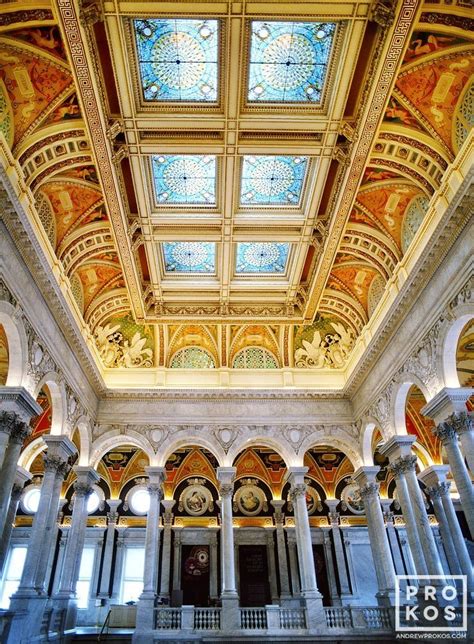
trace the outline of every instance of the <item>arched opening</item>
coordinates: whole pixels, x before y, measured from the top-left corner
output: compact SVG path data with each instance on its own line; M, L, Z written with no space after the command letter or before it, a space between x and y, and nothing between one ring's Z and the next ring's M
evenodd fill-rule
M471 319L464 327L460 334L456 349L456 369L460 387L474 388L474 319ZM470 412L474 410L474 394L467 402L467 408Z
M410 387L407 395L405 409L405 424L407 433L416 436L417 442L414 447L418 446L418 454L421 461L425 466L442 463L441 450L441 441L432 433L435 426L434 421L421 413L421 409L426 405L426 399L420 388L415 384Z
M9 352L8 341L6 333L4 328L2 324L0 324L0 386L5 386L7 382L8 377L9 365Z

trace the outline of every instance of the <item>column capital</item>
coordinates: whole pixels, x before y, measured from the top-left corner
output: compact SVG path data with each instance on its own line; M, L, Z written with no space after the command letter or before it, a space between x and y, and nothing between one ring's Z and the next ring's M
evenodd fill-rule
M369 482L359 487L359 492L361 497L365 502L365 499L374 498L378 500L379 496L379 484L373 481L374 482Z
M171 526L173 518L172 510L176 502L175 500L162 500L162 504L164 508L163 521L165 525Z
M165 472L165 468L156 466L145 466L145 472L148 477L147 490L151 496L157 496L161 497L163 493L162 488L162 484L166 477Z
M90 466L80 466L79 465L72 467L75 473L77 478L77 482L78 482L92 486L96 484L100 480L100 476L94 468Z
M367 484L371 483L376 482L376 477L380 470L380 466L361 466L352 474L351 478L361 487Z
M385 443L380 447L380 452L392 461L402 456L406 456L411 454L411 449L414 442L416 442L416 437L412 435L396 435L398 436L393 436Z
M286 476L286 480L290 483L292 487L299 485L305 484L305 476L308 472L309 468L305 466L294 466L288 468Z
M441 442L444 445L451 443L457 443L458 437L455 427L447 421L443 421L432 430L433 435L437 437Z
M407 472L411 471L415 471L417 459L416 455L409 455L401 456L393 461L389 464L387 469L392 472L395 478L396 478Z
M236 469L235 467L217 467L217 478L220 484L219 489L220 496L223 497L231 496L233 492Z
M271 500L270 503L274 508L274 514L275 524L280 527L283 527L284 521L284 515L282 510L285 502L284 500Z
M76 447L68 437L64 435L48 435L43 438L48 450L48 456L54 456L65 462L67 462L69 458L77 453Z
M26 438L31 434L32 428L29 424L18 419L11 428L10 435L10 441L19 445L22 445Z
M339 512L337 512L337 507L341 501L338 499L326 499L324 502L327 507L328 507L329 511L329 517L331 525L332 526L336 525L337 527L339 524Z
M437 485L446 481L447 474L450 470L449 466L441 465L433 465L426 468L418 475L418 479L424 483L427 487L431 487Z
M473 388L462 387L456 388L451 388L445 387L436 394L421 410L422 414L433 419L436 425L445 420L453 414L466 411L466 402L474 392Z
M42 408L29 392L23 387L14 387L0 386L0 402L2 406L2 410L16 413L23 422L29 423L32 417L38 415L42 412Z
M110 509L107 513L107 519L108 525L116 524L118 520L118 509L122 502L120 499L107 499L106 503Z
M380 501L385 522L387 524L393 523L394 515L393 511L391 510L391 506L393 502L393 499L384 499L380 498Z

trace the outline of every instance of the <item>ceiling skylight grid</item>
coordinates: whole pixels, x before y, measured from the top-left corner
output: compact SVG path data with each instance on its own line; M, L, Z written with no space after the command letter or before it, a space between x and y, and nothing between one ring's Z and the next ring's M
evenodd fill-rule
M215 20L171 19L140 19L134 21L134 28L142 90L145 101L152 102L166 101L173 102L217 102L218 96L219 21Z
M336 28L336 23L252 21L250 25L250 57L247 101L251 103L263 102L276 103L320 103Z
M301 203L302 190L308 166L308 157L300 156L261 156L245 155L242 160L240 199L240 206L248 205L259 206L267 205L297 206Z
M173 205L216 206L216 168L217 164L215 155L193 155L160 154L152 156L151 162L156 200L159 206L169 204Z

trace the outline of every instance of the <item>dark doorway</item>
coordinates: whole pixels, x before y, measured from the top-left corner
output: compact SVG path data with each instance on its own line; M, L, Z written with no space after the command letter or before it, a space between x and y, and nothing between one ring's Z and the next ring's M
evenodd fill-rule
M269 582L267 554L267 550L265 545L241 545L239 549L240 596L240 605L244 607L261 607L271 602Z
M323 596L323 606L331 606L331 601L328 578L324 546L321 544L313 544L313 553L316 576L317 584L318 589Z
M181 587L183 592L183 604L205 607L209 605L209 582L210 578L209 569L209 546L205 545L199 546L182 545Z

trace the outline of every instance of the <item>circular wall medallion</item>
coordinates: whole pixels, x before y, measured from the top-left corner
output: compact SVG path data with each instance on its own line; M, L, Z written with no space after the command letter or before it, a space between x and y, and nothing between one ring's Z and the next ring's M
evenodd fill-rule
M153 442L158 443L162 440L162 430L158 429L153 429L150 435L150 436Z
M234 502L239 510L239 511L248 516L254 516L260 513L266 507L266 498L264 493L261 489L254 485L248 484L249 485L244 485L238 489L234 497Z
M312 515L319 508L317 507L321 505L321 501L318 492L312 487L308 485L306 491L306 496L307 510L309 515Z
M342 499L346 504L350 511L356 514L364 514L364 506L362 498L361 498L358 485L354 483L350 483L343 490L341 496Z
M227 443L231 440L232 436L232 434L230 430L228 429L222 429L220 433L220 437L223 443Z
M297 443L300 439L300 434L299 430L293 429L290 433L290 439L293 443Z
M204 486L200 484L194 484L185 489L180 496L178 508L180 511L184 511L191 516L198 516L203 515L207 510L212 511L213 507L213 501L211 492Z

